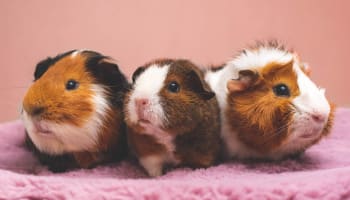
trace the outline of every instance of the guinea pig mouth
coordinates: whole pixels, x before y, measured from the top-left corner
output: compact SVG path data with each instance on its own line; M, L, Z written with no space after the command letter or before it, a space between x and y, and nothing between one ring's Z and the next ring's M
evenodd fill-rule
M315 137L315 134L311 133L308 133L301 135L300 138L305 139L311 139Z
M35 128L37 132L45 135L53 134L53 132L46 126L48 125L46 125L41 122L33 122Z
M152 116L146 112L143 112L139 111L138 114L138 123L142 122L143 123L152 123Z
M151 123L150 120L146 119L139 119L138 122L141 123Z
M299 136L299 138L304 139L310 140L311 139L316 139L320 134L320 132L321 130L317 128L313 129L310 131L304 133Z

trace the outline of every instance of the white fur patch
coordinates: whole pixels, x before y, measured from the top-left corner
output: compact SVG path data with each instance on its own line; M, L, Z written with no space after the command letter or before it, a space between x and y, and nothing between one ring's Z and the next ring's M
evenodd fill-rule
M160 99L159 94L160 91L164 85L164 81L166 77L169 70L169 65L161 66L155 65L151 65L137 78L135 83L134 88L130 96L130 100L127 106L129 119L132 123L136 123L139 119L137 113L135 103L135 99L147 99L149 102L149 112L150 121L155 125L161 126L167 120L162 107L160 103Z
M297 79L300 95L291 101L296 108L296 112L293 117L293 122L291 126L294 131L289 140L289 144L283 145L281 150L288 149L288 151L292 151L296 149L300 149L300 146L305 143L307 145L319 137L322 131L328 120L329 115L331 109L328 100L326 99L324 89L321 89L316 86L315 83L310 80L299 67L294 67L297 74ZM319 116L324 119L323 123L314 121L312 117L314 115ZM306 138L301 138L306 135L309 136Z
M151 177L155 177L163 175L162 174L164 162L164 156L162 155L151 155L149 156L141 157L139 160L140 163Z
M107 111L110 106L108 101L107 98L107 93L103 86L95 84L92 84L91 89L92 90L94 94L92 97L92 101L94 102L95 112L91 119L95 121L95 123L91 123L93 127L94 127L98 128L95 132L98 132L99 126L100 127L104 125L103 119L104 120Z
M75 50L75 51L71 53L71 58L74 58L78 55L85 51L91 51L88 49L77 49L79 50Z
M227 103L226 100L228 94L228 90L226 86L228 81L233 78L234 74L234 72L233 67L226 65L225 67L220 70L214 72L212 71L208 71L205 75L205 80L209 85L211 89L215 92L217 100L219 104L220 108L225 108ZM222 111L221 114L223 115Z
M228 65L232 65L236 68L235 69L239 71L243 69L250 69L261 68L272 62L280 63L285 64L283 63L287 63L293 59L293 54L290 53L286 51L284 51L277 49L265 47L254 50L247 50L236 58L229 62L228 61Z
M300 68L294 67L296 68L294 68L297 74L298 79L297 80L299 88L300 94L300 95L293 100L294 105L297 106L298 110L303 112L312 113L317 113L322 114L328 116L328 115L330 111L330 107L328 102L325 96L325 90L318 87L317 87L315 83L310 80L310 78L305 75Z
M166 164L172 164L176 165L180 163L180 161L176 159L174 153L175 147L173 143L172 144L173 137L167 133L161 131L160 133L159 131L155 138L162 144L166 144L166 148L168 150L159 154L155 154L147 156L141 157L139 159L140 164L144 167L149 175L153 177L162 175L163 167ZM146 132L152 131L150 132L155 133L151 130L146 130ZM153 136L155 135L153 134L149 134ZM164 136L163 136L159 134L164 134Z
M71 58L75 58L77 55L81 53L81 50L77 50L72 53L71 54Z
M92 97L92 101L95 107L95 111L87 121L84 126L78 127L73 125L65 124L59 124L49 121L43 120L39 122L35 122L23 109L22 117L27 131L30 137L39 150L46 153L54 155L61 154L69 152L84 151L93 150L98 143L100 131L103 125L103 121L106 115L106 112L109 106L106 97L105 91L102 86L96 85L92 85L91 90L95 93ZM41 133L35 128L34 123L39 123L52 133Z

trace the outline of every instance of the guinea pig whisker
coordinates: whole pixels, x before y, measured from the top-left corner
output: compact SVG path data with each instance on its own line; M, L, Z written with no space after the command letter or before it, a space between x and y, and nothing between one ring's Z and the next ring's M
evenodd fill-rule
M300 110L295 104L291 103L290 105L294 108L293 110L293 114L296 112L300 114L301 113L302 113Z
M291 122L290 122L286 124L281 126L280 127L276 129L275 134L271 134L274 135L278 135L287 128L289 128L289 127L291 124Z
M272 134L268 134L270 135L265 139L266 140L262 143L265 144L270 141L274 138L279 135L287 129L288 129L291 123L292 122L290 122L286 124L281 126L275 130Z
M275 131L266 138L264 143L262 144L265 144L273 139L277 136L281 134L283 132L287 130L285 129L288 129L292 123L291 121L281 126L274 130ZM288 115L293 114L296 112L298 112L298 109L294 106L296 105L292 104L290 105L296 108L292 110Z
M117 87L121 85L119 85L106 85L106 87Z

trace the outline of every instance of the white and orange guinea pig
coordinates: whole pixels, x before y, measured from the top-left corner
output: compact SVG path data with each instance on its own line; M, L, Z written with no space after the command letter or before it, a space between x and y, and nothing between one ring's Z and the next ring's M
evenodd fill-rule
M207 167L213 165L218 157L220 146L220 117L218 104L214 94L204 80L203 72L198 69L196 65L187 60L175 59L159 59L148 63L136 70L132 76L133 82L131 91L126 95L125 104L125 118L128 128L128 140L131 150L136 156L139 162L151 177L162 175L165 166L185 166L195 168Z
M325 97L325 90L318 87L309 77L309 68L301 62L295 53L286 50L276 42L259 43L254 47L243 50L239 55L220 68L207 71L204 77L216 94L221 110L222 129L221 134L226 150L226 156L233 158L246 159L278 160L291 156L298 155L325 136L329 134L332 125L334 108Z
M126 126L123 120L123 103L125 94L129 87L127 80L118 67L110 58L93 51L83 50L74 50L59 55L53 58L47 58L37 64L34 75L35 80L24 97L22 115L27 134L27 144L34 152L42 163L48 165L50 170L57 172L75 168L91 168L98 164L120 159L126 152Z

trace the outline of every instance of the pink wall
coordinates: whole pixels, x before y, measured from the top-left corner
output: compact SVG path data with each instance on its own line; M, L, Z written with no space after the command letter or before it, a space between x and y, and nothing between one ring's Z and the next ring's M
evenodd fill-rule
M350 44L350 1L316 0L303 0L289 1L271 0L267 1L253 0L222 0L218 1L188 0L169 1L161 0L133 1L63 0L48 1L42 0L25 1L21 0L2 1L0 3L0 63L0 91L2 95L0 99L0 121L10 120L18 118L21 99L31 82L35 64L41 59L47 56L52 56L64 51L77 48L85 48L94 49L117 59L123 71L129 76L137 66L151 59L158 57L184 57L202 65L222 63L233 56L237 50L257 39L278 38L299 52L302 58L308 62L313 68L313 78L318 84L327 89L328 96L340 106L350 106L349 87L346 83L347 76L350 72L350 67L346 67L348 60Z

